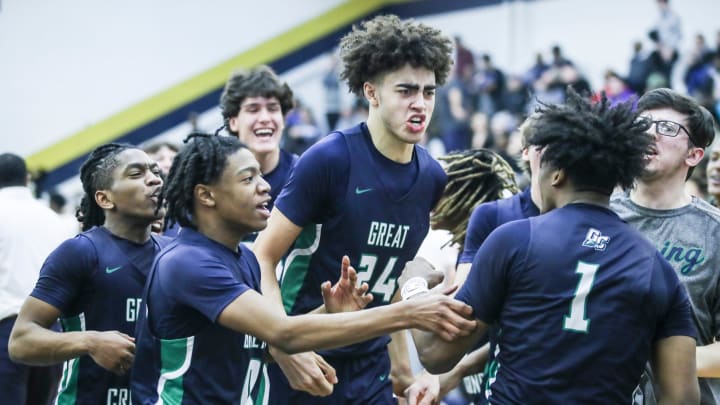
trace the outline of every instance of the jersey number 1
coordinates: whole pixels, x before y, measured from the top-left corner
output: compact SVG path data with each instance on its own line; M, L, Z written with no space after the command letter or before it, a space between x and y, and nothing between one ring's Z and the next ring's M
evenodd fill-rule
M587 333L590 320L586 318L586 305L587 297L594 284L595 275L599 267L598 265L579 261L575 272L581 275L573 298L571 303L569 315L565 316L563 329L572 331Z

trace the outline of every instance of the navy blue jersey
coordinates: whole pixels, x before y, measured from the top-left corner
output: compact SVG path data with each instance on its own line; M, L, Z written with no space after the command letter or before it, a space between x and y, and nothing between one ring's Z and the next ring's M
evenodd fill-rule
M133 336L141 302L141 296L145 281L155 255L170 240L161 236L152 235L150 240L144 244L137 244L113 235L104 227L96 227L64 242L49 255L41 270L39 280L30 295L55 307L61 311L61 323L64 331L77 331L94 330L99 331L116 330ZM118 376L100 367L88 355L65 362L57 403L86 404L119 404L129 402L129 375Z
M463 250L458 259L458 264L471 263L480 247L493 230L506 223L539 215L539 210L532 200L531 195L531 188L527 186L525 190L511 197L481 204L473 210L468 225ZM488 331L487 338L482 338L476 347L483 346L489 339L490 343L489 356L487 360L485 372L470 376L464 382L466 393L473 399L480 402L481 394L481 388L487 384L486 376L491 368L495 367L494 356L497 330L491 326Z
M304 314L323 304L320 288L321 282L338 279L343 255L347 255L358 272L358 280L368 282L374 298L369 307L388 304L397 288L396 280L407 261L413 259L429 228L429 215L442 193L446 182L446 175L440 166L422 146L414 146L413 159L407 164L396 163L385 157L374 147L365 123L348 130L332 133L309 149L301 156L289 180L278 199L276 206L290 221L304 228L287 258L281 285L283 300L288 314ZM333 351L333 355L349 354L354 355L383 349L390 338L382 337Z
M263 173L263 178L267 181L271 188L270 192L270 196L272 199L268 205L268 209L272 209L273 206L283 187L287 181L293 168L294 168L299 157L280 148L280 153L278 165L274 169L267 173Z
M608 209L586 204L571 204L540 216L504 224L490 235L477 254L467 281L455 297L472 306L476 317L488 324L499 326L496 354L497 367L493 370L486 395L491 403L623 403L629 400L650 354L652 345L658 339L679 335L695 337L691 308L686 293L673 269L647 240Z
M217 319L224 309L240 295L250 290L260 291L260 269L254 254L243 245L239 251L233 251L190 228L184 228L177 238L159 254L151 272L143 296L143 310L137 326L136 345L136 361L133 366L131 387L134 404L154 404L160 401L166 404L226 404L267 403L266 396L267 373L262 357L265 344L252 336L233 331L218 324Z
M458 263L472 263L475 255L482 244L491 232L502 224L512 221L531 217L539 215L539 210L532 201L530 186L520 193L508 198L489 202L478 205L473 211L469 220L464 245L464 249L458 259Z

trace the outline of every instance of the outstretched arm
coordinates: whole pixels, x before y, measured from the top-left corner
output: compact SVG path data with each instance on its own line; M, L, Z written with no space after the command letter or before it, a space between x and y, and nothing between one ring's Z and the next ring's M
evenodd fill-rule
M276 277L275 270L283 256L290 248L300 234L302 229L287 218L277 206L272 211L267 227L258 236L253 246L261 271L261 288L266 301L265 305L272 307L284 314L284 310L280 287ZM333 392L333 384L337 383L334 369L320 356L313 352L301 353L290 355L275 347L269 348L271 354L286 376L291 387L296 390L304 391L316 396L327 396Z
M13 328L8 347L9 353L12 360L19 363L34 365L48 365L55 364L84 355L88 355L101 367L118 374L123 374L131 368L134 357L135 346L133 338L117 331L107 331L55 332L49 328L60 317L60 311L53 306L33 297L28 297L22 307Z
M218 318L220 324L231 329L256 336L288 353L314 349L327 349L345 346L408 328L417 328L433 332L443 339L451 340L472 333L476 326L475 321L469 320L471 313L470 307L443 294L425 294L411 300L361 311L332 314L309 314L289 317L280 309L267 303L267 299L252 290L248 290L233 301L222 311Z

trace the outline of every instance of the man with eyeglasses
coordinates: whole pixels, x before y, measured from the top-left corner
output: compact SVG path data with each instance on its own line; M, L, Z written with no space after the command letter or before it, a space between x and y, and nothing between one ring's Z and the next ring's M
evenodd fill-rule
M687 291L694 311L694 319L698 334L696 354L702 404L720 404L720 343L715 342L720 336L720 244L720 211L704 201L685 193L685 183L704 156L704 149L712 143L715 135L713 118L709 112L694 100L669 89L655 89L642 96L638 102L639 118L647 121L649 131L655 138L655 143L647 157L647 165L633 190L612 195L611 206L624 220L635 227L653 242L663 256L674 268ZM634 404L655 404L659 398L660 392L653 392L652 377L649 371L634 394Z

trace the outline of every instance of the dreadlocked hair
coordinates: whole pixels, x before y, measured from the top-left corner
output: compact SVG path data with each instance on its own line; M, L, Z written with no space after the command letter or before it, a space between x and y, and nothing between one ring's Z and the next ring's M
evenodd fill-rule
M549 164L555 168L564 170L576 189L586 189L604 193L609 195L617 185L625 189L630 188L644 169L646 156L651 150L654 138L646 132L649 124L643 120L639 120L631 101L613 106L603 93L600 101L593 103L568 87L566 104L540 106L541 114L533 125L533 132L528 140L529 144L543 148L541 164Z
M446 164L445 170L448 177L448 181L439 204L431 216L431 223L436 227L448 230L452 234L452 238L448 243L459 244L461 251L464 243L467 227L472 210L481 203L497 200L505 197L509 193L515 194L519 192L512 167L497 153L488 149L471 149L457 152L437 158Z
M136 149L135 146L127 144L110 143L101 146L92 151L80 169L80 178L84 193L79 207L76 212L76 217L78 221L82 223L82 230L86 231L95 226L100 226L104 224L105 220L105 213L95 200L95 195L96 191L111 188L113 181L113 171L118 167L119 163L117 156L122 152L129 149Z
M167 209L165 219L165 229L176 223L183 227L197 229L192 219L194 208L194 189L197 184L212 184L220 178L227 162L227 157L242 148L247 147L236 138L228 136L219 136L198 132L193 132L184 139L185 146L180 153L176 156L163 188L158 206L167 201Z

